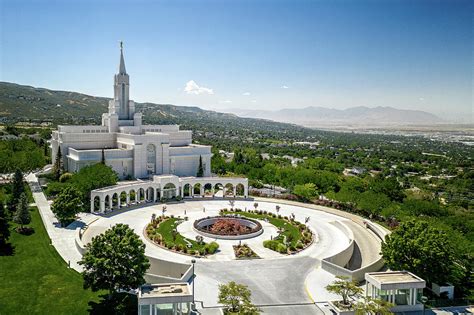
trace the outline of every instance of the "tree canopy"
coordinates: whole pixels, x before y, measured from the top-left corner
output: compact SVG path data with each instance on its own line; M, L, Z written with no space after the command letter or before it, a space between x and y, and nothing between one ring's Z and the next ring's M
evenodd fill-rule
M347 306L352 303L348 299L360 295L364 290L356 285L358 284L354 281L350 281L348 277L342 276L336 276L337 279L332 283L326 286L326 290L341 296L342 298L342 303Z
M82 200L82 194L78 189L73 186L67 186L62 189L58 195L54 200L51 209L61 223L68 223L74 220L76 214L83 211L84 207Z
M448 282L456 282L457 274L457 265L455 255L453 249L445 232L436 228L431 227L427 222L411 220L401 224L393 233L387 236L384 243L382 243L382 254L387 266L393 270L407 270L421 277L430 283L444 284Z
M90 205L90 194L91 190L114 185L118 182L118 176L112 168L106 165L99 163L93 165L84 167L80 169L80 171L74 174L69 183L74 186L81 192L85 209L89 209Z
M145 283L144 275L150 266L148 259L145 255L145 245L128 225L121 224L117 224L102 234L93 238L91 243L86 245L86 251L82 259L79 263L84 266L83 276L85 288L90 288L94 291L103 290L108 290L110 294L120 289L125 290L135 289Z
M260 314L260 310L252 304L251 299L251 292L247 286L232 281L227 284L220 284L219 289L218 302L224 305L227 312L236 313L241 314L254 315Z

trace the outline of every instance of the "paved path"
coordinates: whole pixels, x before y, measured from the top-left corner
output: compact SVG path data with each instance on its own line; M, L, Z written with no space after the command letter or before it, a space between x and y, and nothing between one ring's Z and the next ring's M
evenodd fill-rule
M74 269L78 271L82 271L82 267L76 263L82 258L75 246L75 241L76 229L81 227L94 219L94 215L83 213L78 220L67 227L61 227L56 218L51 210L50 205L42 191L35 174L30 173L26 178L32 192L32 194L44 225L53 245L61 257Z

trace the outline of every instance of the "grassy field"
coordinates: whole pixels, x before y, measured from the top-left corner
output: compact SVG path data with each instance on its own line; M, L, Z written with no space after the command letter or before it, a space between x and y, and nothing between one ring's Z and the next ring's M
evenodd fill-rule
M270 215L253 213L245 212L240 212L222 211L221 214L224 215L231 214L233 215L238 214L248 218L261 220L268 219L268 222L278 228L283 230L280 237L284 235L288 238L291 234L291 240L292 238L291 244L295 245L302 237L301 233L298 228L294 225L283 219L278 218L274 218Z
M66 264L52 246L37 210L34 206L31 210L32 221L30 225L35 231L31 236L21 235L12 229L10 241L14 246L14 254L10 256L0 256L0 314L88 314L89 301L100 302L99 294L82 288L83 283L81 275L72 269L68 269Z
M167 242L177 244L181 244L186 247L188 243L184 240L186 239L193 246L189 249L196 250L200 250L204 249L205 244L199 244L194 240L186 238L178 233L175 241L173 241L172 230L175 230L177 226L177 222L181 219L175 218L171 218L166 220L161 223L156 230L156 232L162 235L164 241Z

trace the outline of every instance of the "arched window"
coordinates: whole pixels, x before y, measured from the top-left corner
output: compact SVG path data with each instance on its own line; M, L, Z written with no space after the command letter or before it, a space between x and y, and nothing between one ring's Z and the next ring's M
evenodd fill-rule
M147 147L147 173L150 174L155 174L156 170L156 149L155 145L151 144L150 143Z

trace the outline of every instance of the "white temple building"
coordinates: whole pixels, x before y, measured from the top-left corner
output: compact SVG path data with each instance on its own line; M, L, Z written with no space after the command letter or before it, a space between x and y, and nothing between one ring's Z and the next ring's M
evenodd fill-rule
M86 126L70 126L60 125L57 130L52 133L52 158L54 162L59 147L62 154L64 169L70 172L75 172L88 165L98 163L105 157L105 163L113 168L121 179L130 178L148 178L152 175L171 174L178 176L196 176L201 158L205 177L210 175L211 146L192 144L192 131L180 130L178 125L142 125L142 114L135 112L135 102L130 100L129 87L129 76L126 71L122 44L121 46L119 70L114 77L114 98L109 101L108 113L103 113L101 126L94 125Z
M54 162L60 149L64 167L69 172L77 172L83 167L105 161L118 175L121 180L127 179L111 187L105 187L91 191L90 211L102 213L142 203L157 202L174 198L198 198L222 196L224 198L248 197L248 178L211 177L211 146L192 144L192 131L180 130L178 125L142 125L142 113L135 112L135 102L129 99L129 76L126 71L123 53L123 48L121 43L119 71L114 77L114 98L109 101L108 113L102 114L102 125L78 126L69 126L59 125L57 130L52 133L52 158ZM203 170L202 177L196 177L201 162Z

